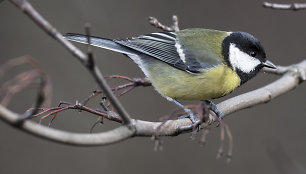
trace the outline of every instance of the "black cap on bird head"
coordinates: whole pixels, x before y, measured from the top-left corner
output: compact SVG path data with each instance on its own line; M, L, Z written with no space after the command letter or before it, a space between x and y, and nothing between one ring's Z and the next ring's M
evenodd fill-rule
M245 32L230 32L229 35L224 38L222 45L222 53L227 64L229 66L238 74L241 79L241 85L253 77L264 67L272 68L274 69L277 67L273 63L267 60L265 51L259 40L250 34Z

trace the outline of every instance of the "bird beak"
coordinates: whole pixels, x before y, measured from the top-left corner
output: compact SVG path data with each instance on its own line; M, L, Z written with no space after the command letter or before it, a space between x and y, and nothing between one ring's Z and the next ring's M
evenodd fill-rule
M277 69L276 65L274 65L271 61L267 60L261 64L264 65L262 66L273 69Z

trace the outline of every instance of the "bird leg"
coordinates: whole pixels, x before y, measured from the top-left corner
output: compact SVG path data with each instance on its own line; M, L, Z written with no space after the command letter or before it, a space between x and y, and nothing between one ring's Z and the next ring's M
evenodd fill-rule
M189 114L188 116L192 122L193 123L195 123L197 120L194 115L194 114L190 109L186 107L176 100L169 97L166 97L167 100L174 103L184 110L185 112Z
M190 125L180 127L180 131L184 131L197 128L195 129L199 130L200 129L200 125L207 119L210 112L211 111L213 111L216 115L218 118L218 120L221 120L223 118L223 114L213 102L209 100L202 100L200 110L199 108L197 112L198 117L196 118L193 112L188 108L183 105L177 101L171 98L166 98L170 101L171 101L176 104L183 109L184 109L185 112L189 114L190 115L184 116L180 116L179 119L189 117L192 122L192 124ZM220 124L216 125L219 126L219 125ZM199 119L200 118L202 119Z
M188 130L192 128L193 129L197 128L195 129L198 131L200 130L200 126L202 122L199 118L196 118L194 114L191 109L190 109L186 107L176 100L166 96L166 98L167 100L172 102L174 103L184 110L188 115L186 116L180 116L179 119L185 118L187 117L191 120L192 124L190 125L180 127L180 129L178 130L183 131Z

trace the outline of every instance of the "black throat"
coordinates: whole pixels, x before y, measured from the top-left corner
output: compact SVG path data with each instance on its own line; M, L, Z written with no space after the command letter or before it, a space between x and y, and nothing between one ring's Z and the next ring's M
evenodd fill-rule
M255 70L254 70L249 73L242 72L241 70L237 69L236 68L236 73L237 73L241 80L240 86L241 85L243 84L252 78L260 71L262 67L256 67Z

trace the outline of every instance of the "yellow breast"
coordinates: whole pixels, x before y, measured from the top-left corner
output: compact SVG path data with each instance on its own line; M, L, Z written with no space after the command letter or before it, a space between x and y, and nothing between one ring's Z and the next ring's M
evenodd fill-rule
M163 95L170 97L174 99L183 100L200 100L218 98L223 96L231 92L240 85L240 79L238 75L231 69L227 66L221 65L206 71L205 73L196 74L192 74L179 70L161 62L158 66L153 66L147 67L146 75L148 76L156 90Z

